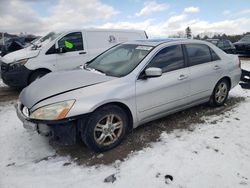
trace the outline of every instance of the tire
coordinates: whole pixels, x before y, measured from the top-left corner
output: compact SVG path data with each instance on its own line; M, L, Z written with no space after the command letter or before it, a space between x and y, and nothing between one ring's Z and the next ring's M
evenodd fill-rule
M219 81L216 85L210 98L209 104L212 106L213 106L217 107L222 106L224 105L226 100L227 100L230 88L229 89L229 84L228 80L224 79L223 79Z
M30 84L36 80L39 79L50 72L51 71L45 70L40 70L33 72L30 77L28 83Z
M84 130L82 130L82 139L85 144L91 149L97 152L101 152L109 150L115 147L121 143L125 136L127 131L128 125L129 122L128 117L124 110L118 106L114 105L107 105L93 112L88 119L86 124Z

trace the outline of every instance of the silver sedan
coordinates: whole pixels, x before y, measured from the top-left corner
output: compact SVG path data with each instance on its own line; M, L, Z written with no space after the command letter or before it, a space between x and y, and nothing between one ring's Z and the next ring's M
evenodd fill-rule
M214 106L222 106L227 99L230 89L238 84L241 73L240 62L237 56L227 54L210 43L196 40L180 39L167 39L165 40L142 40L120 44L108 50L84 65L83 70L79 70L51 73L33 83L22 91L20 95L20 100L16 106L18 116L23 122L25 128L35 130L44 135L49 135L53 139L64 144L73 144L79 138L85 142L87 146L96 151L106 151L118 145L129 131L140 125L201 103L208 103Z

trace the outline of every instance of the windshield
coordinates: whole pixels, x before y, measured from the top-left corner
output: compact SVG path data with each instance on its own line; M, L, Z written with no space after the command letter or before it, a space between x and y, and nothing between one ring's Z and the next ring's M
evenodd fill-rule
M250 42L250 35L246 35L239 41L242 42Z
M33 45L37 43L39 41L40 37L39 37L35 39L30 42L26 43L24 47L26 48L27 47L31 46L33 43Z
M211 44L217 45L218 43L218 41L217 40L213 40L209 42L213 43Z
M58 37L61 33L51 32L49 33L43 37L41 37L39 41L42 42L46 41L47 40L52 41Z
M60 33L55 32L51 32L46 35L42 37L38 40L33 43L33 42L32 40L32 44L36 46L37 47L41 47L41 46L50 42L54 40L60 35L62 34Z
M97 71L101 72L109 76L121 77L126 75L130 73L148 54L153 48L152 46L139 45L131 44L122 44L110 49L99 56L93 60L86 67L86 69L93 69Z
M36 50L36 49L41 47L54 40L60 35L61 35L61 33L51 32L46 35L42 37L37 40L31 42L30 44L32 44L33 47L31 48L34 49ZM30 46L29 45L27 46L26 47Z
M217 44L219 40L215 39L208 39L205 41L207 41L215 45L217 45Z

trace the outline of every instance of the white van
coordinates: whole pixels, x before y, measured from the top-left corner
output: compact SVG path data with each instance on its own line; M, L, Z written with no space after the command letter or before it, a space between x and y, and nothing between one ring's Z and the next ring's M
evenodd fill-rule
M51 32L34 43L25 48L8 54L1 58L1 76L4 83L12 87L22 88L39 78L50 72L64 70L73 69L85 63L107 49L119 43L131 40L146 39L147 35L145 31L137 30L91 29L84 29L82 30L73 30L65 32Z

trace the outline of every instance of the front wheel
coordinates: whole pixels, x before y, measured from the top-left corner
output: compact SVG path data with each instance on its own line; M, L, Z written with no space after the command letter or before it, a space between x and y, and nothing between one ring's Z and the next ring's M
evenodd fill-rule
M212 96L210 98L210 102L209 100L210 105L215 106L220 106L224 105L225 101L227 100L230 88L229 87L229 82L225 79L223 79L219 81L216 85L213 92Z
M118 106L114 105L109 105L101 108L92 113L89 118L87 122L85 130L83 131L82 138L84 142L87 146L95 151L100 152L106 151L111 149L119 145L125 136L127 127L128 127L128 119L127 115L123 109Z

